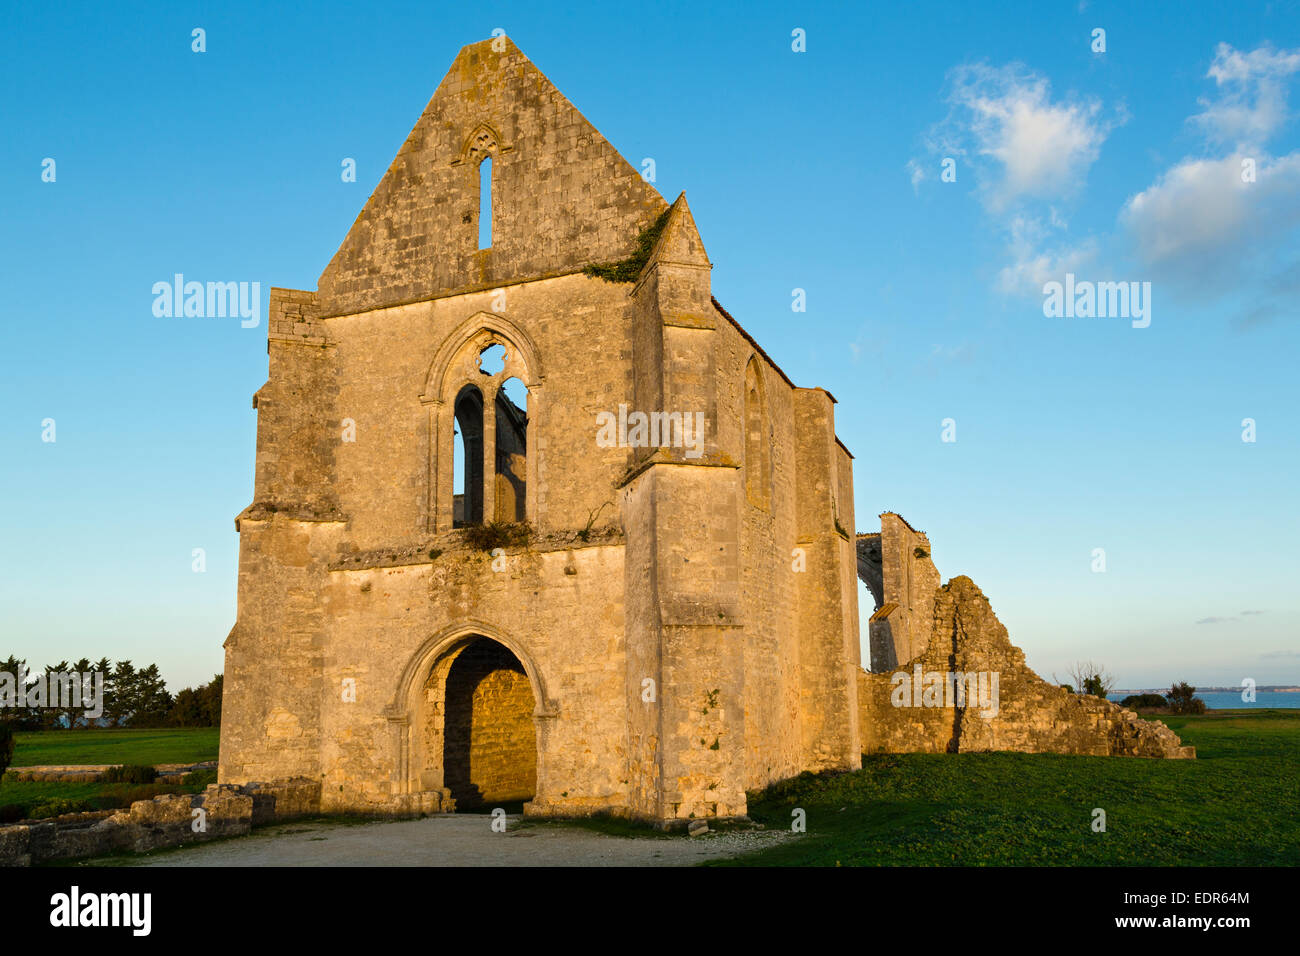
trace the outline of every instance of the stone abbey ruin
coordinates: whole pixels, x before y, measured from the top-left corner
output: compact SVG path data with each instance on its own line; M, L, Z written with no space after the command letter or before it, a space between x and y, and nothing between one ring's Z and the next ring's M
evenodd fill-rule
M258 418L254 501L239 515L238 619L227 641L219 780L234 785L305 778L320 786L320 810L404 814L519 803L532 815L618 814L659 823L746 814L746 791L807 771L858 768L863 752L1000 750L1192 757L1169 730L1110 703L1047 684L1027 668L981 591L964 576L942 585L927 538L894 513L882 514L879 533L855 534L852 456L834 434L835 399L822 388L795 386L711 294L709 260L684 195L670 205L505 37L464 47L313 291L272 290L268 331L269 379L253 398ZM929 673L997 676L995 711L972 680L970 698L930 685ZM871 671L861 668L857 578L862 577L876 600L869 624ZM926 681L926 693L899 702L898 673Z

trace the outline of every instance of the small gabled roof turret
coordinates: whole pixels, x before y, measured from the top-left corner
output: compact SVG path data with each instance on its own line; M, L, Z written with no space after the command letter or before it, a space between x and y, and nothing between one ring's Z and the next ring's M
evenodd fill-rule
M670 207L667 220L638 281L656 264L665 263L712 268L683 190Z

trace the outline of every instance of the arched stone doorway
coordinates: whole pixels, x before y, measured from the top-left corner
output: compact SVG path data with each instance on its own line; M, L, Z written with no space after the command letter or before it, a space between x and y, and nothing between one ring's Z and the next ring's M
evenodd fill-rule
M488 637L472 636L440 657L433 665L424 686L424 751L426 761L440 769L441 786L449 790L458 811L522 803L535 797L537 773L537 744L534 691L524 666L509 648Z

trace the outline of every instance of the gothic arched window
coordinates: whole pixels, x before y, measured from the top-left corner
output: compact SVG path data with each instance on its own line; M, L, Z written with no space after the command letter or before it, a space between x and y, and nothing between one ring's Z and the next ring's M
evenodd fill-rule
M743 413L745 486L747 499L751 505L766 510L770 509L771 479L771 435L764 384L757 357L753 357L749 362L745 371Z
M480 312L469 319L444 342L429 369L421 402L431 409L427 527L430 532L491 522L516 523L535 520L537 465L535 458L536 429L541 381L536 349L525 331L500 315Z

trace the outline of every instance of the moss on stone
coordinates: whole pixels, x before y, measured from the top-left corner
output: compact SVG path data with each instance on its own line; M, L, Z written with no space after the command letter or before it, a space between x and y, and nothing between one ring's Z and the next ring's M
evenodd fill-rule
M584 268L584 274L611 282L634 282L639 276L649 259L666 225L671 211L671 207L663 212L655 221L638 235L636 251L629 257L618 262L590 265Z

